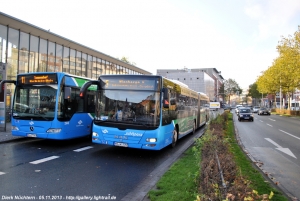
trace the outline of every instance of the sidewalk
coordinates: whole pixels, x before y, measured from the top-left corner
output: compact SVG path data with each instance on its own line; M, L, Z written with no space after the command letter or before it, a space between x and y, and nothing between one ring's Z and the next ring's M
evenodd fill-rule
M23 137L13 136L12 137L11 130L11 123L9 122L7 123L6 124L6 131L4 131L4 127L0 127L0 143L3 142L10 141L16 139L21 138Z

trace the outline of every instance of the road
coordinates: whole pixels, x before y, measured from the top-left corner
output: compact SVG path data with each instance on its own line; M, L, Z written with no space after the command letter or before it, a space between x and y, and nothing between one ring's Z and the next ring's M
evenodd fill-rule
M73 140L61 141L28 138L0 144L1 155L0 156L0 180L1 184L0 193L2 200L7 200L16 196L22 196L19 198L35 198L36 200L71 199L78 200L80 195L83 201L90 196L95 200L101 196L105 196L117 200L141 200L161 176L180 155L194 142L194 138L203 134L205 127L196 131L196 135L189 135L180 140L175 148L167 147L160 151L153 151L116 147L94 144L87 139L83 138Z
M259 168L277 185L291 198L297 198L299 201L300 195L300 145L300 120L296 118L290 118L277 115L263 116L254 114L254 122L238 122L236 114L234 114L234 122L238 136L246 151Z

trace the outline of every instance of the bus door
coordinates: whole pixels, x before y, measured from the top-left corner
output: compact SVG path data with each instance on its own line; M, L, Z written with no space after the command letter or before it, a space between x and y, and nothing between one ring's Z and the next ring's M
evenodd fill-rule
M66 133L74 137L77 137L89 135L91 131L91 128L92 116L85 112L84 109L84 100L79 98L79 89L73 88L71 88L71 93L69 97L65 98L65 105L65 115L70 119L69 122L66 122Z

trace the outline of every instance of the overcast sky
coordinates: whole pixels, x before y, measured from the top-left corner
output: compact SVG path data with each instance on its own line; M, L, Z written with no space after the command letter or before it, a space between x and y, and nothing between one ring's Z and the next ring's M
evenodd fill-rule
M29 0L0 0L0 11L34 25L47 30L108 55L119 58L126 57L138 67L155 74L157 69L210 68L215 68L220 71L224 79L235 79L241 88L245 88L254 83L262 71L267 69L278 55L276 47L282 36L294 35L300 24L300 0L294 0L153 0L149 1L143 0Z

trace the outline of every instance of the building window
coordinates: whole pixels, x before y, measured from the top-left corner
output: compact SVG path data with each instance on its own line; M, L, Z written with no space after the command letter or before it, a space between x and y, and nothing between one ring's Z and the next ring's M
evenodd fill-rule
M43 39L40 39L39 50L39 56L40 60L39 58L38 72L47 72L47 55L48 45L48 41Z
M70 56L70 49L68 47L64 47L63 56L64 61L63 64L64 64L63 66L64 72L69 73L70 71L68 70L70 70L69 66Z

